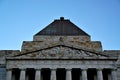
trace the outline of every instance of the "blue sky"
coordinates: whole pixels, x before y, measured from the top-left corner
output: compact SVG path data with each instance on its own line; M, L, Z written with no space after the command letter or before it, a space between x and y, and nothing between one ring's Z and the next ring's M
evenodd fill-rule
M120 50L120 4L120 0L0 0L0 50L16 50L16 49L20 50L23 41L32 41L33 39L33 35L35 34L46 26L53 21L55 20L53 19L59 19L59 17L63 16L67 19L69 19L75 24L85 31L89 34L91 35L91 39L94 41L101 41L103 46L103 50Z

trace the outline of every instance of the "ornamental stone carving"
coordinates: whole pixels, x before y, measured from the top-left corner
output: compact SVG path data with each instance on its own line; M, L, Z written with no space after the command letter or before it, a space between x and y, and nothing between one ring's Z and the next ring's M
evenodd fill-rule
M75 57L98 57L102 55L96 53L85 50L72 48L73 47L59 46L55 46L57 47L53 47L41 50L32 52L33 53L27 53L20 56L23 57L34 57L38 58L36 57L47 58L45 57L52 58L56 58L54 57L59 58L63 58L61 57L65 58L63 57L67 58L66 57L70 58Z

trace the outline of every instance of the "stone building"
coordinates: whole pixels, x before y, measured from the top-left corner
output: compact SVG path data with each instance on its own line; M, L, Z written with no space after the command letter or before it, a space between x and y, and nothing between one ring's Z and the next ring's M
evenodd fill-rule
M70 21L61 17L60 19L56 19L42 30L33 36L33 41L23 41L22 48L21 50L0 50L0 80L120 80L120 50L104 50L103 51L102 46L100 41L91 41L91 39L90 35L85 32Z

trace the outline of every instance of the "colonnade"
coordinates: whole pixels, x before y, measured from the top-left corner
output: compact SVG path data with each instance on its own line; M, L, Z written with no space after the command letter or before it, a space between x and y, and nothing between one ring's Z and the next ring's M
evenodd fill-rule
M79 80L89 80L87 76L89 76L87 74L87 70L89 69L80 69L81 71L81 79ZM57 80L57 76L56 73L57 69L53 68L55 69L50 69L50 73L51 71L50 76L50 80ZM65 69L66 71L66 80L72 80L72 69L70 68ZM35 69L35 79L33 80L42 80L41 75L41 69ZM103 71L102 73L103 69L96 69L97 73L97 77L96 75L97 79L98 80L104 80L103 77ZM19 80L26 80L26 69L20 69L20 76ZM110 80L117 80L116 75L116 69L111 69L111 76ZM13 80L12 77L12 69L7 69L7 75L6 80Z

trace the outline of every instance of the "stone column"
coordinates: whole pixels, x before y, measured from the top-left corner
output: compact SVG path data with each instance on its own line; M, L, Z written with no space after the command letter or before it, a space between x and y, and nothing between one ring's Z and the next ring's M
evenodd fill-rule
M109 73L108 76L108 80L111 80L111 73Z
M51 80L56 80L56 69L51 69Z
M94 75L94 80L97 80L97 75Z
M35 69L36 71L35 76L35 80L41 80L41 69Z
M82 69L82 80L87 80L87 69Z
M66 69L66 80L72 80L71 69Z
M12 74L12 80L15 80L15 74Z
M25 80L26 76L26 69L21 69L20 76L20 80Z
M112 69L111 74L111 76L112 80L117 80L117 72L116 74L117 69Z
M103 78L102 69L97 69L97 80L103 80Z
M82 75L80 73L79 80L82 80Z
M7 73L6 80L12 80L12 69L7 69Z

